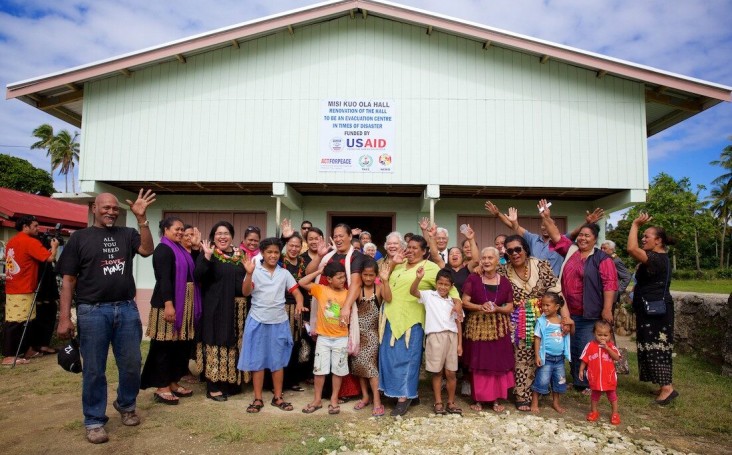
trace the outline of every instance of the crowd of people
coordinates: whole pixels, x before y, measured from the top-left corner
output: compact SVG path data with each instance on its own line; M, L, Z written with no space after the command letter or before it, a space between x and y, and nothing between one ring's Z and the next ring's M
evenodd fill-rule
M510 397L519 411L540 412L541 396L550 395L553 410L564 412L560 401L568 386L564 363L569 360L573 389L590 397L589 422L599 419L598 403L604 391L611 404L610 423L620 424L615 366L620 356L613 337L613 308L630 275L614 253L615 244L597 246L601 209L587 214L586 223L566 235L560 232L544 199L537 204L542 221L539 234L520 226L516 208L505 213L488 201L484 208L514 232L480 249L471 226L461 226L464 242L449 249L449 232L426 219L419 221L420 234L389 233L384 240L382 256L370 234L339 223L328 236L307 220L297 233L287 219L280 226L281 237L262 238L260 228L248 226L237 245L234 227L224 220L213 225L207 238L179 217L170 216L160 221L160 239L156 248L145 212L156 196L141 190L136 201L127 201L140 229L115 226L120 204L112 194L100 194L93 205L94 225L73 234L55 269L63 277L58 333L63 339L75 336L71 315L72 296L76 300L79 343L84 362L82 400L87 439L94 443L106 442L106 357L110 343L119 369L119 385L114 405L125 425L137 425L136 400L140 389L155 388L153 399L160 404L175 405L195 392L183 383L205 381L206 397L219 403L242 391L244 383L252 382L253 397L245 412L256 414L265 406L264 390L272 391L271 405L288 412L295 408L285 400L284 391L305 392L304 383L313 384L313 398L301 411L309 415L323 408L325 399L328 414L338 414L345 397L358 397L354 409L370 408L372 416L383 416L391 398L391 416L403 415L420 400L419 381L422 365L431 376L435 414L463 414L456 401L459 378L463 380L462 394L471 397L471 410L502 412ZM673 241L657 225L646 228L639 243L638 233L651 218L645 214L633 221L627 247L630 255L639 262L633 304L638 320L638 360L641 380L660 385L655 402L664 406L679 396L672 383L673 305L669 292L670 268L666 249ZM139 348L142 332L132 272L133 255L151 256L155 278L147 331L151 346L143 366ZM56 249L42 253L33 245L33 261L48 261ZM28 317L21 309L13 319ZM21 290L32 292L32 282Z

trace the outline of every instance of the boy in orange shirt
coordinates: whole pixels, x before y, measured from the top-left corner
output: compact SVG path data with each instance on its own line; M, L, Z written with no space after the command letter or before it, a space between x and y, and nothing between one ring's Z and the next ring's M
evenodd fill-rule
M317 300L316 327L315 331L317 335L314 366L314 400L305 407L301 412L308 414L312 413L322 408L322 392L326 375L333 373L331 402L328 406L328 413L332 415L339 413L338 395L343 377L349 374L347 345L348 341L348 325L341 320L341 312L347 297L348 292L345 287L346 279L346 272L344 266L338 262L331 262L321 270L312 273L299 280L299 286L309 291L312 296ZM328 286L313 283L316 277L322 273L327 278Z

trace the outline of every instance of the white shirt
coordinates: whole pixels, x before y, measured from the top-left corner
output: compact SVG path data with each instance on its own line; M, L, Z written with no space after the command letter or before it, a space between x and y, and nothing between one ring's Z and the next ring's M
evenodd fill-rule
M425 324L425 334L433 333L437 333L445 331L458 332L456 316L453 312L454 305L452 297L442 298L436 290L431 290L427 291L420 291L419 303L425 304L426 313Z

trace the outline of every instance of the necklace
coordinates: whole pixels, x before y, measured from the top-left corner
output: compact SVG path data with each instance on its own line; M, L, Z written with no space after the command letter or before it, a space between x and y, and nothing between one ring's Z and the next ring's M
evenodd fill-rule
M237 265L241 264L245 259L245 255L242 254L241 250L234 248L232 254L227 254L218 248L215 248L213 254L214 257L219 261L223 263L228 263L232 264Z
M524 266L524 271L523 276L520 276L518 272L514 266L510 266L511 275L515 276L515 277L519 282L512 280L517 286L521 284L524 289L527 293L530 289L530 285L529 281L530 277L530 263L531 262L527 261Z

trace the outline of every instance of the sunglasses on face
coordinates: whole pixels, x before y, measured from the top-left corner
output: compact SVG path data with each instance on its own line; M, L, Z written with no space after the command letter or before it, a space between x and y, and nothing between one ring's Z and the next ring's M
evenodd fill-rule
M511 255L515 253L518 254L519 254L524 251L522 247L520 245L519 247L511 248L506 249L507 254Z

